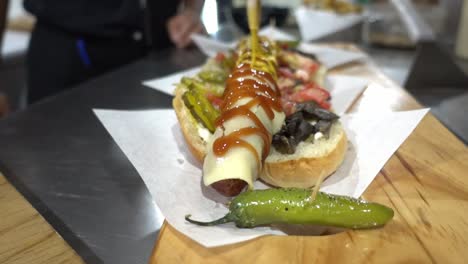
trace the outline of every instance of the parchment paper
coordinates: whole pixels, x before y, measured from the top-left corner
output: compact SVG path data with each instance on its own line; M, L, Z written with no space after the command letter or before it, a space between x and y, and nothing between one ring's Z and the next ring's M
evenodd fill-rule
M364 78L336 74L326 77L326 86L330 91L332 98L332 104L335 112L339 115L344 114L354 101L363 91L370 82ZM145 80L144 85L170 95L173 95L177 83L180 82L181 78L185 76L194 76L200 69L200 67L196 67L185 71L172 74L168 76L146 81Z
M316 10L302 6L295 10L296 19L298 24L301 35L301 38L305 41L309 41L314 40L332 33L337 32L346 28L350 27L355 24L361 21L364 17L360 14L345 14L341 15L334 12L328 11Z
M232 224L210 227L201 227L187 223L184 219L185 214L192 214L194 219L203 221L217 219L227 212L225 205L214 201L227 201L211 189L202 186L200 165L191 157L179 128L175 114L172 110L125 111L105 110L94 110L99 119L139 173L167 221L179 231L202 245L209 247L219 246L244 241L263 235L284 235L284 232L276 228L265 227L250 229L238 229ZM413 130L429 109L415 110L416 111L359 114L343 116L341 119L349 139L349 146L344 163L337 172L325 181L321 190L332 193L359 197L371 182L388 159Z

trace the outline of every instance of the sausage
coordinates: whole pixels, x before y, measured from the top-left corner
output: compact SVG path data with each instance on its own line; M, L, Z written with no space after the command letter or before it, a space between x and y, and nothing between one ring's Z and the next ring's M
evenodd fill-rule
M226 87L224 93L221 114L215 122L216 128L212 138L208 144L208 148L203 167L203 179L206 186L210 185L223 195L232 196L239 194L247 184L251 189L263 166L263 162L269 153L272 136L281 129L285 116L279 98L279 90L276 83L276 57L275 49L261 49L256 56L248 46L244 46L239 53L239 58L234 69L226 81Z
M244 181L239 179L225 179L227 180L222 180L211 184L212 189L213 188L219 193L225 196L230 197L236 196L240 193L241 193L243 189L247 186L247 182Z

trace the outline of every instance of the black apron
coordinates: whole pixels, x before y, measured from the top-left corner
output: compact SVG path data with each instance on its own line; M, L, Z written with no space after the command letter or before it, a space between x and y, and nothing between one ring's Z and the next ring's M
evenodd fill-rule
M27 10L36 16L37 22L32 34L27 57L28 84L28 102L33 103L47 96L60 92L77 84L131 62L145 55L151 48L160 50L171 46L166 26L167 20L176 14L179 1L148 1L146 11L142 6L141 2L136 0L25 0L24 5Z

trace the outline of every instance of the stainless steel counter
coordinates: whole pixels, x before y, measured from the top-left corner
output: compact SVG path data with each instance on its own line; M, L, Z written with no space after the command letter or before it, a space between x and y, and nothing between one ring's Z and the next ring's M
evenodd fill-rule
M35 105L23 112L19 112L0 122L0 169L15 186L82 257L88 263L147 263L162 220L161 215L157 212L150 196L139 175L92 112L92 108L132 109L170 108L171 97L142 86L141 81L200 64L205 59L197 50L160 53L126 66L117 71L77 87L69 91Z

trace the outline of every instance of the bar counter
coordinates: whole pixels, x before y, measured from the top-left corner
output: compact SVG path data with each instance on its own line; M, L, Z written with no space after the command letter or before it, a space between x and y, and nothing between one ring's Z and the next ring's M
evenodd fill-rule
M160 241L151 259L151 255L164 219L156 208L149 193L139 175L93 113L92 108L133 110L164 108L171 108L171 97L143 86L142 81L171 73L201 64L206 58L196 50L179 51L171 50L155 54L32 106L25 111L16 113L0 122L0 171L69 244L86 263L148 263L149 259L175 261L178 256L196 259L195 244L190 252L175 252L173 246L182 247L190 242L165 224L166 241ZM443 156L440 160L459 167L436 167L445 171L431 171L435 178L447 171L447 179L457 182L457 191L468 194L468 180L459 176L468 170L467 164L461 160L468 157L467 148L430 114L420 124L418 132L408 138L412 143L404 144L402 155L404 161L417 162L412 157L417 154L413 146L419 146L423 150L438 150L436 154L428 154L429 159L437 160L437 155ZM354 111L364 110L368 111L375 107L388 107L395 110L416 109L422 107L402 89L395 89L395 84L380 73L374 76L382 86L374 91L381 92L380 98L389 96L393 99L387 105L374 101L376 94L364 93L363 98L353 106ZM398 180L400 176L391 174L386 176L383 172L374 181L370 197L382 185L389 184L387 178ZM448 140L445 145L432 138L427 138L427 131L434 127L436 134ZM453 204L461 204L460 211L467 207L465 198ZM394 166L399 156L394 156L386 166ZM218 252L200 250L207 257ZM405 203L405 192L398 203ZM431 167L425 161L418 165ZM405 176L411 178L411 168ZM386 90L386 84L394 88ZM402 214L409 214L408 208ZM466 215L466 209L459 215ZM420 176L417 172L414 181ZM457 151L453 153L446 153L451 150ZM353 73L353 67L347 71Z
M206 59L199 51L193 50L173 50L157 53L120 69L29 107L26 111L18 112L0 121L0 171L26 198L35 208L77 252L88 263L147 263L159 229L162 223L162 217L156 209L141 178L92 112L92 108L117 109L150 109L170 107L171 97L146 87L140 83L144 80L166 75L182 69L199 65Z

